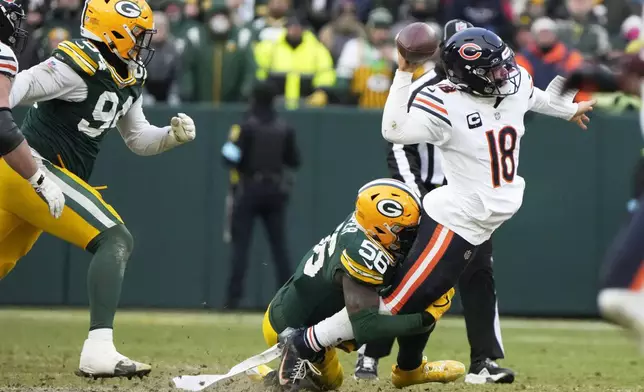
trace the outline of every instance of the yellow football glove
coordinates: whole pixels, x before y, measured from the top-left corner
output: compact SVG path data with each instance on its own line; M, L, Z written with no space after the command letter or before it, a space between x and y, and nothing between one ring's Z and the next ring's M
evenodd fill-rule
M452 299L455 294L454 288L451 289L428 307L425 311L433 316L437 322L450 308L452 303Z

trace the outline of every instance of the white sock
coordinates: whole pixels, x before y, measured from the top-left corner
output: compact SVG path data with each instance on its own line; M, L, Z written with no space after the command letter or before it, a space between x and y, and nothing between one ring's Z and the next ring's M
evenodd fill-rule
M334 315L320 322L312 327L316 341L315 343L322 347L332 347L344 341L354 339L353 329L346 308L344 308Z
M99 341L108 341L112 342L113 340L113 330L109 328L99 328L101 329L90 330L88 336L88 340Z

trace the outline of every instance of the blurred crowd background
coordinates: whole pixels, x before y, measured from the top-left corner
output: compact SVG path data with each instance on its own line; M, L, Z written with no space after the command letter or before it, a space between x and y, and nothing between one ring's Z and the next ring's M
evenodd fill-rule
M175 105L184 102L219 104L247 101L254 84L262 80L272 80L280 95L279 103L290 109L304 106L349 105L364 108L380 108L384 105L395 67L396 55L394 37L405 25L417 21L426 22L439 31L446 21L457 18L494 31L514 47L518 60L533 76L537 86L544 88L556 74L563 75L587 61L610 65L622 52L638 50L641 21L641 4L629 0L260 0L148 0L155 11L157 33L154 38L156 54L149 67L145 96L146 105L159 102ZM20 60L23 69L46 59L58 42L78 36L83 0L29 0L27 5L30 42ZM616 112L640 107L639 98L618 93L599 95L599 106ZM419 75L434 66L431 61L419 70Z

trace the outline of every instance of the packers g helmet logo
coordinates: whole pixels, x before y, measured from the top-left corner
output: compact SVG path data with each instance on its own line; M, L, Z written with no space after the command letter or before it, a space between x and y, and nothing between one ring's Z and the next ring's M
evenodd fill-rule
M115 4L115 8L118 13L123 16L129 18L137 18L141 15L142 11L138 5L131 1L123 0Z
M383 199L377 203L377 209L381 214L390 218L395 218L403 215L404 209L402 205L397 201L390 199Z

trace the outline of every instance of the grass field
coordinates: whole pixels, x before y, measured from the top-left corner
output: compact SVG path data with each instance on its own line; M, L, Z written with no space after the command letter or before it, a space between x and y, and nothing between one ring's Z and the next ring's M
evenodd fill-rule
M0 391L171 391L170 381L172 377L183 374L221 374L240 361L265 349L261 333L261 315L239 315L208 313L154 312L122 312L116 317L115 344L121 352L138 360L152 362L154 369L150 377L140 380L117 380L91 381L78 378L72 374L77 367L79 351L86 335L87 312L79 310L44 310L0 309ZM447 385L425 385L407 389L411 391L533 391L537 392L564 391L592 392L599 391L644 391L644 358L639 355L633 343L622 331L601 322L503 319L502 323L505 347L508 358L502 363L518 371L518 378L514 385L498 386L469 386L461 381ZM434 334L425 353L432 359L449 358L468 363L468 348L463 321L459 318L445 318ZM384 360L381 366L381 380L376 383L357 383L351 377L355 355L341 354L347 376L342 390L383 392L395 390L388 381L391 359ZM261 391L262 387L240 377L208 389L214 391Z

